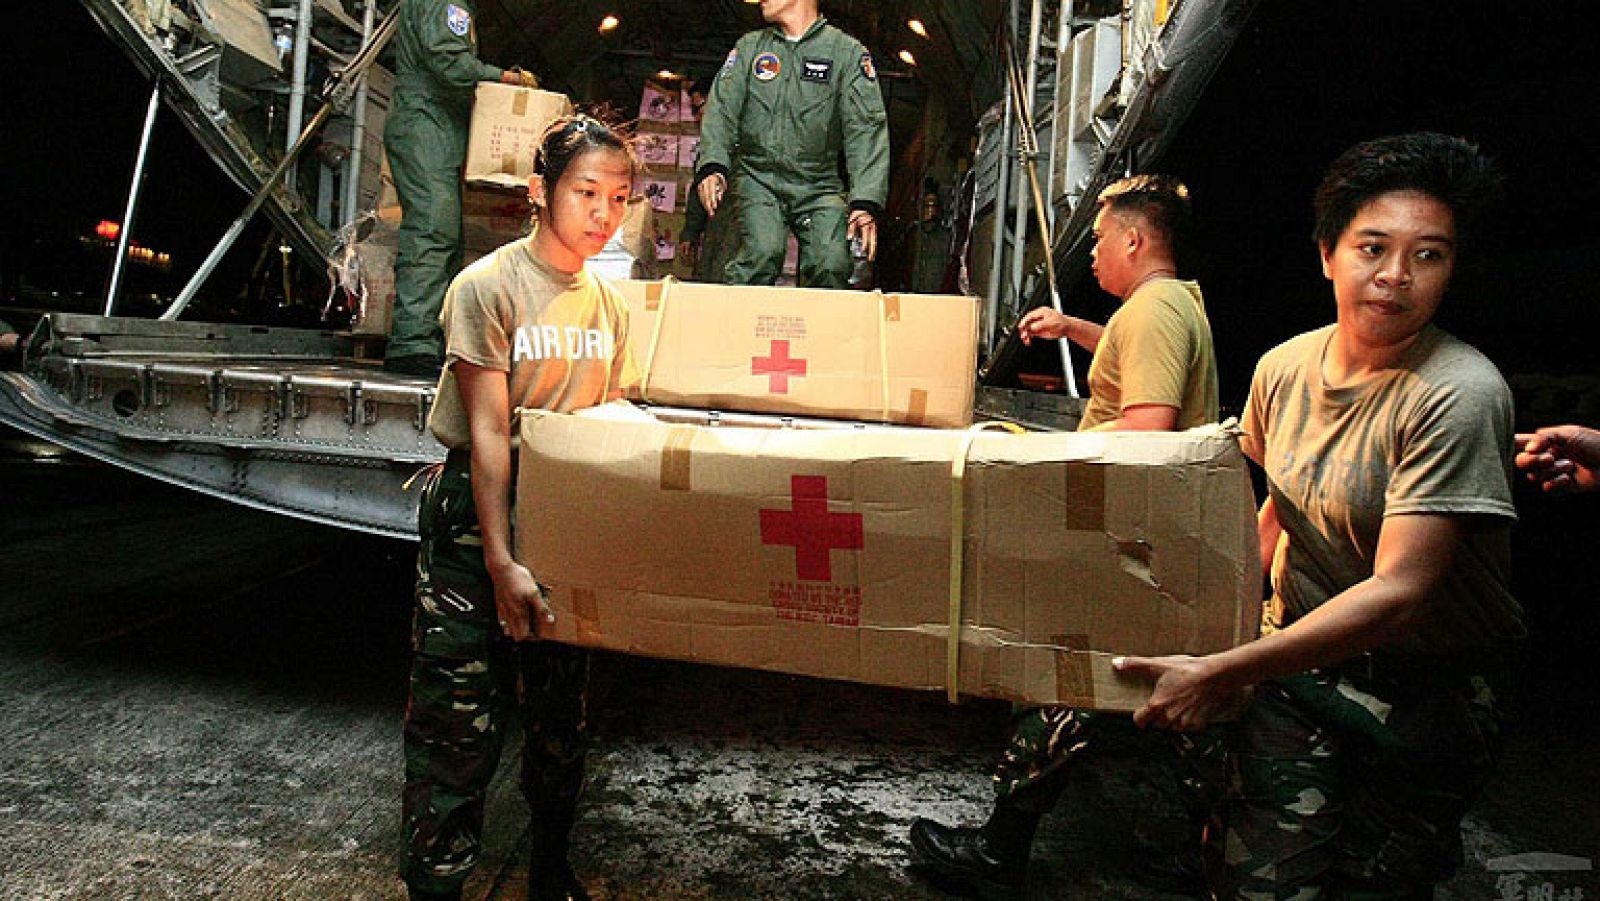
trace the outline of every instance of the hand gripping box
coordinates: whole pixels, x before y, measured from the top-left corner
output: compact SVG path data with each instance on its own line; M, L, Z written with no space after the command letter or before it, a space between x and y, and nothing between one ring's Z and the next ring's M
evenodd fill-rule
M815 430L672 424L635 412L623 418L603 409L576 415L523 413L515 516L516 554L552 592L554 640L637 654L967 695L1128 711L1146 700L1150 686L1113 672L1109 661L1117 654L1205 653L1255 638L1261 608L1252 490L1235 436L1217 427L1183 433L1004 433L871 426Z
M633 281L616 283L629 302L633 353L643 372L636 399L657 404L958 428L971 423L976 365L978 301L971 297L689 283L670 278L659 281Z
M480 82L476 89L469 134L464 178L466 182L525 189L533 172L534 153L547 127L557 118L572 112L572 104L565 95L534 89L504 85L492 82Z

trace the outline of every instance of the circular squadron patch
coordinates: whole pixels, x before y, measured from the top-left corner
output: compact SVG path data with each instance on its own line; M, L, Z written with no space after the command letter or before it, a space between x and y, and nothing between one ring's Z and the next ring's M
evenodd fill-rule
M752 74L756 80L764 82L773 80L780 74L782 65L780 59L775 53L765 52L758 55L754 60L752 66Z
M459 37L463 37L467 35L471 25L471 16L465 9L454 4L447 4L446 13L447 26L451 32Z

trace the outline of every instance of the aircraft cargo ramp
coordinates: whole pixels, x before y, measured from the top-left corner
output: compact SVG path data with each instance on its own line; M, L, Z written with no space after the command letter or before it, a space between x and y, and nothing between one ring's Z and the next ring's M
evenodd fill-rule
M0 374L0 421L70 449L164 481L265 510L380 535L415 539L417 488L406 484L421 467L444 458L444 450L425 428L435 389L432 383L382 372L372 362L355 360L350 336L332 332L57 314L42 319L31 340L26 373Z

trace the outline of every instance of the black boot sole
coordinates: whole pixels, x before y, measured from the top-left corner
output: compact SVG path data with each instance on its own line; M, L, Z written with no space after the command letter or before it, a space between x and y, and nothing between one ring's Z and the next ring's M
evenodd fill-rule
M947 862L940 858L926 845L918 832L912 831L910 839L914 854L913 870L940 890L950 894L978 898L984 901L1008 901L1025 898L1025 883L1015 884L996 881L979 872Z

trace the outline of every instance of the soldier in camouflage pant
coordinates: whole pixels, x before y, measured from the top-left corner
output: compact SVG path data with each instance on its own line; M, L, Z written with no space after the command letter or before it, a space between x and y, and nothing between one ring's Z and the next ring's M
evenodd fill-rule
M492 583L486 569L470 480L467 450L451 451L446 463L430 472L423 491L419 521L421 544L413 640L413 665L404 736L406 779L403 798L403 877L414 896L455 896L480 856L485 793L500 760L509 702L515 698L526 731L520 785L532 812L533 866L566 867L566 842L583 782L587 729L585 710L590 654L585 650L548 642L512 642L498 624Z
M1498 701L1516 668L1512 663L1483 659L1468 662L1370 654L1340 666L1303 673L1261 684L1238 727L1226 828L1213 833L1208 852L1221 897L1268 901L1325 897L1361 901L1407 901L1433 897L1432 885L1450 877L1463 861L1459 823L1490 772L1499 749L1502 715Z
M1187 864L1187 850L1199 848L1202 831L1225 789L1226 750L1223 731L1219 726L1195 733L1148 732L1137 729L1128 717L1076 708L1051 706L1026 709L1015 716L1010 739L994 775L997 807L1022 811L1035 821L1053 808L1086 754L1092 758L1091 771L1116 801L1134 800L1131 824L1143 864L1170 878L1199 875L1166 870L1174 859Z

